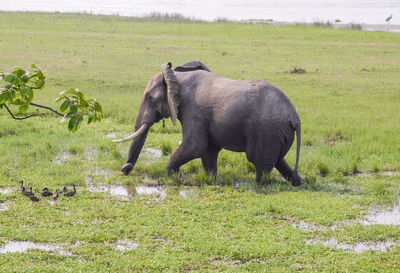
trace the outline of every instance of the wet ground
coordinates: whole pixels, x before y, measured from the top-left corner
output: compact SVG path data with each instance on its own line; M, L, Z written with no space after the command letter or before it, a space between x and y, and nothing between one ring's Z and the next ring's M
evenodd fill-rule
M30 249L36 249L44 251L51 251L56 252L61 255L64 256L69 256L73 254L65 250L60 246L53 244L36 243L28 241L8 241L4 246L0 248L0 254L5 253L27 252Z

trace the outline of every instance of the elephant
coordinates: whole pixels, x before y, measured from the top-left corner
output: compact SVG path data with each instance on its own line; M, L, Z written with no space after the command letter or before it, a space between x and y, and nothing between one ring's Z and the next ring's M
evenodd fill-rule
M300 154L301 136L301 124L300 119L294 107L286 95L279 89L265 80L257 79L234 80L212 73L201 61L192 61L176 67L173 71L171 63L162 63L161 70L147 84L135 123L135 133L125 138L112 141L118 143L132 140L128 157L121 170L126 175L131 172L137 160L145 141L150 128L154 124L164 118L170 118L175 126L177 118L182 126L182 141L176 151L171 155L167 165L167 173L171 175L179 171L180 166L196 158L200 158L204 169L208 174L217 175L217 158L221 149L245 153L248 160L254 165L256 172L256 182L261 181L263 174L268 173L275 167L281 174L295 186L300 186L302 178L297 172ZM297 136L297 145L295 169L291 168L284 158L294 141L295 132Z

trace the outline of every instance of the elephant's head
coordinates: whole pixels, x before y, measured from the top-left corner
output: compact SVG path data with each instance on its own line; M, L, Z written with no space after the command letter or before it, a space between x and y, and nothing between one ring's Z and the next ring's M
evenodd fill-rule
M161 66L161 72L154 76L150 81L145 89L143 97L137 116L135 126L135 132L131 135L125 138L117 140L113 140L113 142L123 142L133 140L129 151L129 155L126 163L122 168L122 172L125 174L129 174L136 162L140 152L143 146L148 132L150 128L154 123L159 121L163 118L171 118L174 125L175 125L178 113L178 107L180 103L179 87L174 73L171 68L171 63L166 63Z

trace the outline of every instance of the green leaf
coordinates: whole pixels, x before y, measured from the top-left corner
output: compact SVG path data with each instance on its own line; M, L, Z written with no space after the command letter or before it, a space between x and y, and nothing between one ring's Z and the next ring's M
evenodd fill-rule
M13 72L17 77L21 77L21 76L26 74L26 71L20 68L18 68L13 71Z
M87 124L89 124L93 121L94 117L94 116L92 112L89 112L88 115L88 120Z
M13 82L16 80L16 75L12 74L9 74L4 77L4 81L12 83Z
M21 115L26 113L27 109L29 108L29 104L27 103L25 103L19 106L19 113L18 111L17 115Z
M66 99L61 106L60 109L61 112L65 112L68 108L70 104L70 101L67 99Z
M68 125L68 129L72 132L76 132L80 123L82 120L83 119L82 116L76 116L72 118L71 118Z
M59 102L64 99L66 98L63 96L59 96L61 97L56 98L54 102Z
M24 86L22 88L21 86L21 91L20 91L22 95L26 100L31 101L33 98L33 92L31 88Z
M94 103L94 105L95 111L98 112L102 113L102 108L100 104L100 102L99 104L96 100Z
M76 89L70 88L70 89L62 91L61 93L60 91L60 95L74 94L76 95L78 91Z
M8 93L4 93L0 94L0 104L4 104L5 103L9 100L10 94Z
M76 113L78 110L77 106L73 103L70 103L69 107L71 112L72 112Z
M41 79L39 80L37 80L34 85L34 87L39 89L43 88L43 87L45 83L45 81Z

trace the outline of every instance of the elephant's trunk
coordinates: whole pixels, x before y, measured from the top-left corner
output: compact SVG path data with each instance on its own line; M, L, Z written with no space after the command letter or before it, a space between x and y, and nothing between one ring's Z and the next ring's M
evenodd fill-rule
M121 170L125 175L129 174L132 170L137 160L142 149L147 136L148 132L150 128L153 123L142 123L142 120L144 109L143 105L141 105L138 114L135 125L136 130L134 134L122 140L129 139L133 139L130 148L128 158Z

